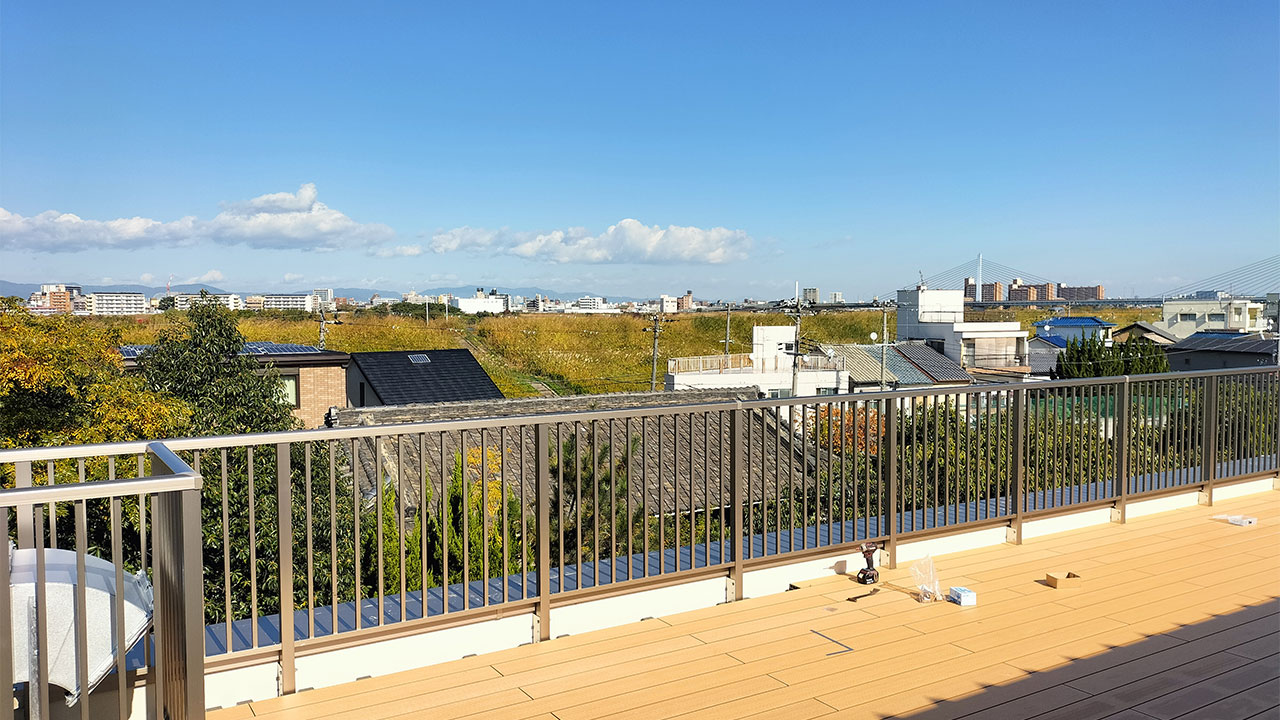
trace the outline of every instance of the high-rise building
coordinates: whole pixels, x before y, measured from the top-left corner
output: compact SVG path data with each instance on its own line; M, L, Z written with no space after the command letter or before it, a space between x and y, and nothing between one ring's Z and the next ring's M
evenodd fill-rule
M336 310L334 291L330 288L323 288L321 289L313 289L312 294L316 301L316 308L328 311Z
M678 308L678 299L664 294L658 298L658 310L660 313L667 314L676 312Z
M1099 300L1104 299L1104 287L1100 285L1092 286L1071 286L1063 285L1059 287L1059 296L1061 300L1077 301Z
M692 309L693 303L693 294L691 290L687 290L686 294L676 299L676 311L687 311Z
M820 296L819 288L814 287L812 288L803 288L801 298L803 302L813 304L818 304Z
M838 305L844 303L844 300L842 291L832 291L830 294L830 303Z
M185 293L174 295L174 308L180 310L187 310L193 305L203 302L216 303L221 304L231 310L240 310L245 308L241 298L238 294L201 294Z

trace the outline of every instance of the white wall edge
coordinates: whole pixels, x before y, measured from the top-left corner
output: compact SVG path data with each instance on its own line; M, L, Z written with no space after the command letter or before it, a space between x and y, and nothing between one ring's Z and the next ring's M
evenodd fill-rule
M1275 485L1277 478L1263 478L1255 480L1219 487L1213 489L1214 501L1225 500L1277 489Z
M1104 507L1070 514L1035 520L1023 521L1023 540L1109 523L1112 521L1112 507Z

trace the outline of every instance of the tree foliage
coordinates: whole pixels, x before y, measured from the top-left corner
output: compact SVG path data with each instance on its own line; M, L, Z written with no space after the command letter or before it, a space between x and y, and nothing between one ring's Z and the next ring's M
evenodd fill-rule
M1097 338L1088 338L1078 341L1072 339L1058 357L1054 372L1056 378L1062 379L1135 375L1166 372L1170 371L1167 357L1161 347L1147 339L1131 335L1124 343L1115 343L1109 346Z
M238 328L235 314L224 306L207 298L207 293L202 291L200 301L193 303L186 315L161 333L150 350L139 358L139 367L147 384L152 390L178 398L191 408L190 431L203 436L290 429L297 426L291 406L282 396L280 378L274 368L261 366L252 356L240 355L246 341Z
M139 378L124 374L121 357L115 349L119 336L116 330L79 322L77 318L63 315L37 317L20 305L6 302L0 305L0 447L14 447L79 444L160 438L180 434L187 426L190 411L180 399L147 388Z

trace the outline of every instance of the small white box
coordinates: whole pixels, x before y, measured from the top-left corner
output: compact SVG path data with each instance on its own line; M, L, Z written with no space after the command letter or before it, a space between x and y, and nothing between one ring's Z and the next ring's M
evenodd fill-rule
M949 591L948 600L961 606L975 606L977 603L977 596L975 592L965 587L951 587Z
M1241 526L1253 526L1257 524L1257 517L1239 516L1229 516L1228 520L1231 524Z

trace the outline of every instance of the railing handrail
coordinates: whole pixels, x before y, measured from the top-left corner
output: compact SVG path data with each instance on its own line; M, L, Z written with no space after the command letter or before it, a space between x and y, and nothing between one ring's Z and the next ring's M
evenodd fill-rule
M403 435L583 421L678 415L693 413L785 407L814 402L817 397L824 403L912 398L985 392L995 389L1045 389L1065 387L1082 387L1143 381L1237 376L1280 371L1279 365L1215 370L1191 371L1050 381L1012 382L1001 384L938 387L932 386L913 389L849 393L835 395L694 403L453 420L211 436L13 449L0 449L0 464L97 457L146 454L155 443L171 451L204 450L289 443L366 438L391 434ZM395 427L393 434L386 431L389 427Z
M42 504L71 502L118 497L144 495L202 489L202 476L193 472L185 472L179 474L126 479L108 480L86 483L69 483L53 485L0 489L0 508L6 508Z

